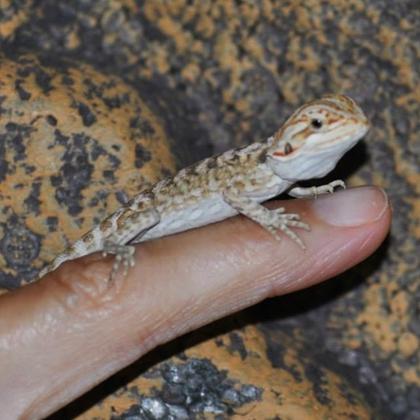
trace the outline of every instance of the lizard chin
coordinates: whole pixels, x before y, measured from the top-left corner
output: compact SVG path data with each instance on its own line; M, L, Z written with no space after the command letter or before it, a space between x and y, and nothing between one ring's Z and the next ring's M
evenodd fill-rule
M267 163L276 175L282 179L289 182L295 182L315 178L321 178L333 170L337 163L347 151L353 147L361 137L352 138L347 141L342 141L331 143L327 146L324 144L320 146L319 145L309 148L302 147L292 155L288 155L284 157L278 157L271 154L267 155Z

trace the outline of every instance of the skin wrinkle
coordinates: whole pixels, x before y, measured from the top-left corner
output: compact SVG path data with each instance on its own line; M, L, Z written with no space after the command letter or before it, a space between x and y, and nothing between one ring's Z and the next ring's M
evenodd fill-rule
M184 311L189 315L183 322L185 327L189 330L194 326L201 325L203 320L208 320L210 315L214 319L218 318L219 314L223 314L227 305L230 311L233 311L244 307L244 299L240 297L242 294L246 296L250 294L253 297L248 299L250 303L254 303L259 300L262 293L250 293L250 290L261 290L261 286L259 282L251 289L246 286L254 284L255 276L245 280L244 277L247 277L247 267L255 265L255 260L251 264L243 254L243 247L248 248L247 243L250 241L241 239L237 239L241 242L235 241L233 242L239 246L234 251L227 254L222 252L220 256L212 254L211 259L217 261L220 266L220 275L224 277L225 286L214 289L210 287L211 296L205 293L195 296L195 300L190 308ZM239 268L238 269L244 274L239 276L234 274L232 280L226 277L226 264L231 265L229 261ZM238 287L237 277L240 277L242 285ZM211 266L214 271L215 266L213 263ZM226 304L226 296L230 298ZM215 274L215 278L220 276ZM262 241L268 244L268 241Z
M340 258L343 253L343 249L347 249L349 247L351 240L349 243L334 247L330 246L333 244L329 244L325 248L318 250L317 256L312 257L311 260L316 268L318 273L319 277L324 277L336 263L336 257ZM307 274L302 277L293 283L298 286L306 281L311 275ZM310 265L310 262L307 264Z
M150 336L145 340L145 344L147 351L157 346L165 343L182 334L186 334L195 328L198 320L200 316L200 310L192 317L176 317L172 319L168 322L162 324L165 328L153 328L153 331ZM179 311L178 314L186 314L189 312L186 310L184 311Z
M246 271L246 267L250 264L245 255L242 255L242 247L248 242L243 240L243 234L241 240L239 236L237 241L233 241L232 245L226 253L226 248L217 249L213 250L206 260L202 257L202 252L197 251L197 257L189 265L188 271L192 273L196 276L196 283L202 291L195 299L192 305L197 306L201 305L206 295L207 290L213 295L214 284L221 279L226 279L230 272L234 277L238 271ZM211 273L211 280L206 278L207 273ZM206 273L203 277L195 273ZM223 281L229 285L230 282ZM203 259L206 263L202 263ZM255 264L255 259L252 263ZM214 238L208 238L211 240Z
M225 280L225 284L229 285L229 289L223 288L217 288L216 293L212 292L212 298L210 302L208 298L204 298L198 297L197 304L206 308L205 311L200 310L194 324L199 325L201 319L208 319L207 313L222 313L226 306L226 303L221 306L217 302L226 300L226 296L233 297L233 299L228 305L230 309L234 308L239 309L244 307L244 301L238 294L238 290L243 291L244 296L250 294L249 284L257 286L251 289L257 291L249 301L251 304L256 302L267 295L267 288L262 281L255 284L255 275L253 272L250 278L245 280L244 277L248 277L248 271L247 267L263 266L266 262L266 250L271 249L273 240L267 232L263 231L253 222L241 217L231 220L231 230L235 231L235 225L239 224L242 228L236 231L238 237L233 239L233 250L231 245L228 254L222 249L218 255L212 255L211 260L217 262L210 265L213 273L220 271L220 276L226 277L226 264L230 266L236 266L235 270L244 273L240 276L242 285L239 289L235 282L229 280ZM244 238L244 235L249 236L249 229L253 229L264 237L262 238L252 239ZM254 246L258 244L257 250ZM216 269L220 265L220 270Z
M194 299L190 304L184 305L182 311L178 311L175 317L172 315L170 320L171 324L181 319L182 326L178 329L184 331L193 329L195 326L202 325L204 320L210 321L218 318L222 314L226 312L226 306L228 306L230 311L244 307L244 299L240 298L241 294L250 295L250 289L246 287L238 288L237 282L226 279L226 275L225 268L229 261L235 262L236 266L240 267L245 277L247 274L247 270L242 263L243 258L241 246L238 246L238 250L227 254L222 253L220 257L212 254L211 259L217 261L221 258L219 264L221 268L220 275L224 272L225 282L228 286L228 290L225 286L214 289L211 286L209 291L211 295L205 292L198 295L194 295ZM157 331L155 334L165 341L169 338L175 337L171 326L162 332ZM250 304L260 300L261 293L259 292L249 299ZM240 276L245 284L252 283L252 278L245 280ZM243 240L239 243L243 244L248 242ZM255 290L260 290L262 287L255 287ZM229 302L224 302L229 295ZM239 276L234 274L233 279ZM215 274L215 278L220 276ZM238 294L238 290L243 293ZM184 318L184 314L189 315ZM215 268L213 263L212 270Z
M91 263L81 275L74 276L70 269L58 274L59 281L57 281L59 288L64 285L64 290L67 292L61 295L66 298L61 298L60 289L56 294L58 304L75 317L84 322L90 319L98 323L98 318L103 319L113 316L113 314L118 313L120 317L125 315L125 309L119 304L120 299L123 298L126 279L124 276L118 276L110 287L107 280L109 270L107 265L103 259L98 260ZM71 325L74 331L78 330L77 323Z
M250 276L238 286L232 283L232 288L233 292L231 295L234 299L228 302L229 311L236 312L244 308L252 305L264 299L267 295L267 284L257 279L257 281L254 273L250 273ZM221 300L226 293L226 290L220 292ZM229 289L228 293L231 291Z
M133 362L152 348L159 344L154 339L153 329L151 333L149 333L147 328L142 329L141 334L136 334L135 326L132 328L126 328L131 332L129 333L124 329L119 335L117 330L104 344L108 344L112 346L112 358L107 357L109 352L107 352L101 355L101 359L106 361L106 366L121 365L122 361L124 366ZM103 335L109 335L108 330Z
M368 232L360 243L361 239L360 236L363 232L363 231L352 237L351 237L344 243L339 240L328 244L328 246L318 250L317 254L312 256L306 265L314 267L319 277L324 277L336 263L336 259L342 259L341 256L347 254L349 249L358 249L357 256L363 254L364 247L368 246L369 242L376 234L375 232ZM307 281L312 275L309 273L293 281L293 286L299 286ZM380 213L384 216L384 211ZM356 243L359 243L356 248Z
M308 261L308 265L313 265L316 269L318 277L324 277L326 273L328 273L335 264L337 259L342 259L341 256L345 254L345 250L346 250L352 247L354 242L358 242L358 238L357 236L353 239L351 239L345 243L340 244L340 240L333 241L323 248L317 250L317 254L312 256L312 258ZM294 281L294 285L299 286L312 276L308 273L299 279Z
M198 296L194 295L190 296L184 295L182 305L173 305L171 301L162 311L151 311L148 316L143 318L141 322L144 327L142 333L136 338L135 342L140 343L145 352L157 345L175 336L178 332L183 330L185 323L184 319L193 319L196 313L200 313L201 298L203 295ZM162 294L158 287L155 291L155 284L149 282L147 290L141 290L142 296L154 296ZM135 298L137 293L130 293L130 296L133 296L133 301L130 302L129 306L138 306L139 302ZM172 269L175 274L178 270L176 266ZM133 312L137 318L136 310ZM173 327L178 324L180 325L175 328ZM178 291L174 289L174 294ZM169 282L168 287L171 287ZM168 292L169 296L172 293Z
M108 296L105 300L103 299L104 293L99 291L103 288L98 288L91 283L97 283L92 276L83 276L79 277L69 276L66 280L73 280L73 286L68 287L68 294L62 294L60 291L54 295L57 304L63 307L65 312L77 320L83 325L88 322L95 323L100 319L105 319L110 317L114 313L119 311L118 299L110 299ZM74 322L71 329L76 331L78 323ZM82 282L88 287L78 287ZM106 280L103 284L107 287ZM108 292L105 293L114 293L114 291ZM85 293L87 289L90 293ZM95 292L99 293L95 296ZM62 277L65 277L65 272Z
M106 324L101 332L100 336L112 337L112 342L117 342L115 348L118 354L126 355L128 349L132 347L136 354L142 354L148 351L151 347L147 345L149 337L153 341L153 334L154 330L164 324L164 318L148 311L143 311L139 314L136 310L131 310L131 305L129 305L125 310L115 314L119 321L117 325L126 325L128 329L122 329L118 326L112 329L109 328L108 324L113 325L113 317L106 321ZM135 325L142 325L143 327L140 334L131 334L136 332ZM126 345L128 341L130 344Z
M269 289L269 293L268 297L278 296L278 291L280 285L285 292L285 293L289 293L289 285L293 284L301 284L303 280L308 277L305 274L294 276L293 279L290 279L290 273L286 268L286 271L283 267L280 271L273 271L269 277L268 275L268 280L270 285L268 291ZM302 267L296 266L300 268L295 273L302 271ZM279 270L280 267L275 267ZM287 265L284 267L287 268Z
M349 240L344 243L343 243L340 247L338 243L337 246L333 248L331 255L336 256L340 256L346 254L348 249L354 247L354 243L359 243L361 239L359 235L361 234L357 235L353 238L350 237ZM357 246L358 252L358 254L362 254L362 250L366 247L367 241L376 235L373 233L366 233L365 237L361 243ZM324 259L326 260L325 264L327 264L328 256ZM330 258L331 262L334 260ZM320 271L321 273L324 271Z
M229 220L231 224L230 235L233 240L235 255L241 255L241 260L238 266L244 267L244 265L254 266L257 259L260 262L265 262L265 255L269 252L272 247L272 236L254 222L244 216L241 215ZM275 202L271 203L266 207L270 209L278 208ZM250 229L254 232L250 239L249 234ZM281 246L278 242L274 242L279 246Z
M373 232L368 232L364 241L360 244L359 249L360 252L364 251L365 248L368 247L371 240L375 235L375 233Z
M350 248L354 242L357 242L357 235L354 239L342 244L340 240L334 240L329 243L325 247L318 250L316 255L312 256L308 264L313 264L317 269L317 273L319 273L321 277L330 270L331 266L335 265L335 260L340 259L343 254L344 254L343 250Z
M243 308L243 302L239 303L240 302L235 294L230 293L230 290L222 289L218 289L217 292L212 295L211 299L206 299L206 305L200 310L196 314L194 318L187 318L183 326L187 326L187 330L188 332L204 324L210 323L218 319L222 315L226 313L226 307L228 307L230 312L234 312L235 310ZM230 297L226 302L226 295ZM256 299L255 298L251 300L255 303ZM235 288L235 293L238 291ZM238 304L234 304L236 301Z
M121 339L122 352L126 351L127 348L133 348L136 356L133 361L153 348L162 343L162 331L168 331L172 322L173 321L177 322L177 312L171 312L171 318L168 323L167 313L162 311L157 314L155 311L146 314L139 319L136 311L132 311L135 316L134 321L137 321L142 327L140 332L136 334L135 322L132 329L133 333L133 337L131 339L129 334L125 333L122 340ZM129 320L129 325L133 325L132 324ZM129 345L126 344L128 339Z
M192 325L190 321L196 319L196 315L202 311L201 306L202 305L200 299L199 300L191 304L184 305L178 310L174 313L172 311L170 320L162 323L165 325L165 329L155 329L154 332L158 337L162 330L164 332L163 336L165 336L169 339L176 336L187 327L187 330L190 330L190 326ZM157 342L161 342L160 338ZM192 302L194 300L188 299ZM212 307L209 304L208 307Z
M295 253L289 252L285 252L284 246L288 249L288 244L284 244L284 242L280 242L277 248L272 249L272 256L269 261L269 271L267 274L265 269L264 274L261 278L260 282L268 285L264 288L266 292L265 297L270 297L274 296L279 286L283 287L289 283L290 271L288 267L297 267L296 271L300 271L301 263L300 263L303 253L299 248ZM297 281L294 276L293 283Z
M261 263L265 260L264 251L272 246L271 241L266 239L270 236L251 221L242 217L238 217L230 221L229 232L229 236L236 236L232 242L234 247L229 249L229 253L226 254L224 250L211 255L211 262L207 268L201 265L200 269L206 271L210 269L216 279L218 277L222 278L226 277L226 265L229 261L226 262L227 257L231 262L232 268L238 267L246 273L247 267L256 265L258 259ZM197 311L192 308L203 306L202 302L205 303L204 307L208 308L210 313L213 307L209 305L206 298L201 299L201 296L205 296L205 292L197 297L190 309L190 316L192 311L199 313L200 317L205 318L202 309ZM249 230L250 228L255 230L258 234L258 238L250 240L244 240L244 235L249 236ZM213 303L224 296L219 295L212 299ZM196 272L196 268L192 266L189 271ZM237 289L233 288L232 295L237 294ZM259 235L265 239L260 240ZM232 284L228 280L226 284ZM206 281L204 288L206 284L211 282ZM222 290L221 294L226 294ZM251 302L255 302L254 298Z
M161 344L170 340L179 335L190 331L197 327L214 320L218 318L221 312L219 308L224 308L224 305L220 307L220 299L225 297L226 289L219 288L214 291L210 291L211 296L205 293L191 296L185 304L180 306L180 310L176 311L175 315L171 312L171 317L161 324L165 327L163 328L153 326L151 335L153 336L152 341L155 341L155 344ZM150 337L147 337L148 344Z
M328 243L325 247L317 249L315 254L306 259L303 266L299 260L291 264L290 260L283 260L278 264L271 266L270 273L262 278L262 281L269 283L269 296L274 296L278 294L278 290L280 286L285 293L297 289L301 284L306 283L309 279L313 278L313 272L317 271L317 277L323 278L336 264L338 259L342 260L341 256L346 254L350 248L354 248L354 243L360 242L359 232L355 237L350 239L344 243L339 239ZM292 280L289 280L290 272L284 268L291 265L297 267ZM369 238L364 238L362 244L366 244L374 234L368 234ZM358 254L362 254L361 250L359 246ZM307 267L311 267L310 271ZM301 271L302 275L298 275Z
M82 309L91 309L102 306L108 299L103 297L109 292L113 292L113 288L108 288L107 282L100 281L101 277L107 278L107 274L101 275L102 271L105 273L105 270L100 270L98 276L97 264L91 264L84 269L80 274L72 270L72 262L64 270L60 271L55 278L55 283L57 287L55 289L55 295L58 302L70 311L75 311L76 315L80 313Z

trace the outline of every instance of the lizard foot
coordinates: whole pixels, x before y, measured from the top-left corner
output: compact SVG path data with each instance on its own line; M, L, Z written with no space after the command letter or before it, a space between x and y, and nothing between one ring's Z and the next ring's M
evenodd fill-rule
M336 180L327 184L316 187L311 187L314 191L313 195L316 197L318 195L326 193L333 193L335 188L338 187L345 189L346 187L345 183L341 180Z
M264 226L277 240L281 240L282 236L278 233L281 231L298 244L302 249L306 249L305 245L298 235L289 228L291 227L295 227L303 229L307 231L310 231L310 226L300 220L300 216L298 214L290 213L284 213L285 209L283 208L277 208L279 209L270 210L269 215L269 219Z
M109 278L109 281L112 282L117 274L121 265L123 266L123 276L126 276L130 267L134 267L135 263L134 255L135 251L135 247L133 246L117 244L113 242L107 241L104 243L102 255L105 256L109 254L115 255L115 259L112 268Z
M336 180L327 184L319 186L305 187L296 187L291 189L288 193L291 196L297 198L315 198L322 194L329 193L333 193L335 188L338 187L345 189L346 187L345 183L341 180Z

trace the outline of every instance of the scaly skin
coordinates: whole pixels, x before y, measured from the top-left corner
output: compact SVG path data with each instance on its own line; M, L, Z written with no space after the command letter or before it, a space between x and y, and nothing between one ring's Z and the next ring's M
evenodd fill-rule
M220 155L208 158L179 172L172 178L162 180L149 190L141 193L89 232L41 271L40 277L55 269L64 262L99 251L115 254L116 258L111 275L113 279L122 261L126 273L128 266L133 265L134 244L216 222L240 213L250 218L268 231L277 239L281 239L280 230L304 248L304 244L292 228L310 229L308 225L300 220L299 215L285 213L285 209L267 210L261 203L286 191L293 197L309 197L333 191L336 186L344 187L344 183L339 180L320 187L304 188L294 186L298 181L321 177L331 171L343 155L365 135L369 127L368 119L353 100L343 95L327 95L320 99L307 103L296 111L274 135L263 142L258 142L242 148L230 150Z

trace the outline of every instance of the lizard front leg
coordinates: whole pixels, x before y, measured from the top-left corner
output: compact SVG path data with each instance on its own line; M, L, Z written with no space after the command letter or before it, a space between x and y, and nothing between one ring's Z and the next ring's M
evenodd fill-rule
M134 202L120 212L114 215L114 219L110 222L116 225L116 229L105 238L103 245L103 255L111 254L115 254L115 259L110 276L111 282L117 273L122 262L124 269L124 275L126 275L129 267L134 267L134 256L135 248L132 244L149 230L155 226L160 222L160 215L153 204L153 200L148 197L142 201Z
M297 198L315 198L319 195L327 193L333 193L335 187L340 187L344 189L346 188L345 183L341 180L336 180L327 184L319 186L307 187L308 188L302 187L295 187L288 191L288 195Z
M241 214L246 216L260 225L274 236L275 239L280 240L283 238L279 234L279 230L283 232L298 244L301 248L305 249L305 246L299 236L290 229L290 227L298 227L306 230L310 230L310 226L301 221L298 214L285 213L285 209L283 207L271 210L266 208L257 202L248 197L239 195L233 191L227 189L223 195L224 201Z

